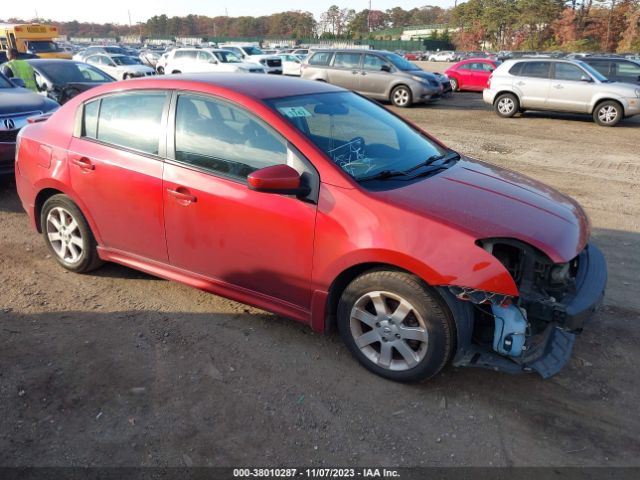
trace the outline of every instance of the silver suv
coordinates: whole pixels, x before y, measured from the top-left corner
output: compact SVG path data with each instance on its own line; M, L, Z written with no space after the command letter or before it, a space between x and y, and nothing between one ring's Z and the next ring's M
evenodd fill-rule
M301 78L328 82L357 92L375 99L391 101L397 107L408 107L415 103L423 102L440 98L443 92L443 85L432 73L424 71L395 53L371 50L317 50L308 56L301 66Z
M610 81L592 67L580 60L540 59L507 60L495 70L489 80L489 87L483 91L484 102L494 106L495 112L502 117L511 117L526 110L546 110L590 114L596 123L603 126L614 126L624 118L640 114L640 88L632 85Z

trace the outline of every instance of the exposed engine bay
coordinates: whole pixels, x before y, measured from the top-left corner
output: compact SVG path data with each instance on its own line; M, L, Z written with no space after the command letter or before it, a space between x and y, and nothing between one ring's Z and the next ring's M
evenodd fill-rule
M518 298L462 287L449 287L449 291L459 299L473 304L473 329L470 345L460 348L454 364L459 365L484 367L513 373L536 371L546 378L560 371L570 358L576 334L580 333L585 319L600 303L606 283L606 264L601 253L595 246L589 245L570 262L555 264L543 253L531 246L513 239L489 239L477 243L499 260L514 279L519 291Z

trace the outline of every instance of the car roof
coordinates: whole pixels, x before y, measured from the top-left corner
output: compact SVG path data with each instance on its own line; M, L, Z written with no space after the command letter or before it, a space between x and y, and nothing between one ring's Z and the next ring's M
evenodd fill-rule
M182 84L193 83L193 82L216 86L236 92L248 97L260 100L283 97L333 92L344 92L348 90L327 83L277 75L266 75L250 74L244 75L233 73L199 73L195 74L185 74L149 77L130 80L119 84L120 88L127 86L138 86L142 83L153 83L153 88L164 82L171 83L165 88L180 88Z

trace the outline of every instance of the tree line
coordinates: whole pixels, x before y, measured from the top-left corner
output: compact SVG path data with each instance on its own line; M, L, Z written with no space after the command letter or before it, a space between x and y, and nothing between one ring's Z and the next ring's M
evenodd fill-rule
M333 5L317 19L308 11L290 11L255 17L247 16L240 17L189 15L183 17L162 15L155 15L145 22L131 25L85 23L76 21L58 22L61 32L69 36L109 36L140 35L150 37L168 36L199 37L230 37L327 38L364 39L369 38L396 39L402 27L417 25L442 24L448 25L444 36L460 50L492 49L497 50L640 51L640 0L469 0L447 9L435 6L426 6L408 10L398 7L386 10L356 10ZM432 34L431 39L437 39L441 32ZM17 22L18 18L7 21Z

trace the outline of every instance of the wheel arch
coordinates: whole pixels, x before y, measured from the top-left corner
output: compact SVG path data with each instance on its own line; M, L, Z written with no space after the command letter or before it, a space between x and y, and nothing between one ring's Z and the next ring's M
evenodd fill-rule
M60 194L65 195L71 199L76 205L84 217L94 237L98 244L102 244L102 239L94 221L83 202L72 192L65 189L64 186L56 184L47 184L41 186L40 189L36 195L34 203L34 219L36 228L39 233L42 233L41 216L43 206L48 199L55 195Z
M603 97L596 100L595 100L589 112L592 116L596 110L599 106L601 103L609 101L614 102L619 105L622 110L622 117L624 118L626 114L625 111L624 104L619 100L615 98L611 97Z
M504 94L510 94L514 95L517 99L520 107L522 107L522 102L521 97L518 92L512 90L504 89L503 90L499 90L495 95L493 99L492 105L496 106L495 105L499 97Z
M454 333L453 337L455 342L452 348L452 356L455 356L459 348L466 348L470 343L473 330L474 318L473 308L470 302L461 302L445 287L432 286L416 273L393 264L381 262L368 262L350 266L339 274L331 284L326 300L324 320L324 333L336 330L338 304L342 294L349 284L359 276L367 272L378 270L392 271L406 273L417 278L436 294L436 299L441 305L446 313L450 317Z

